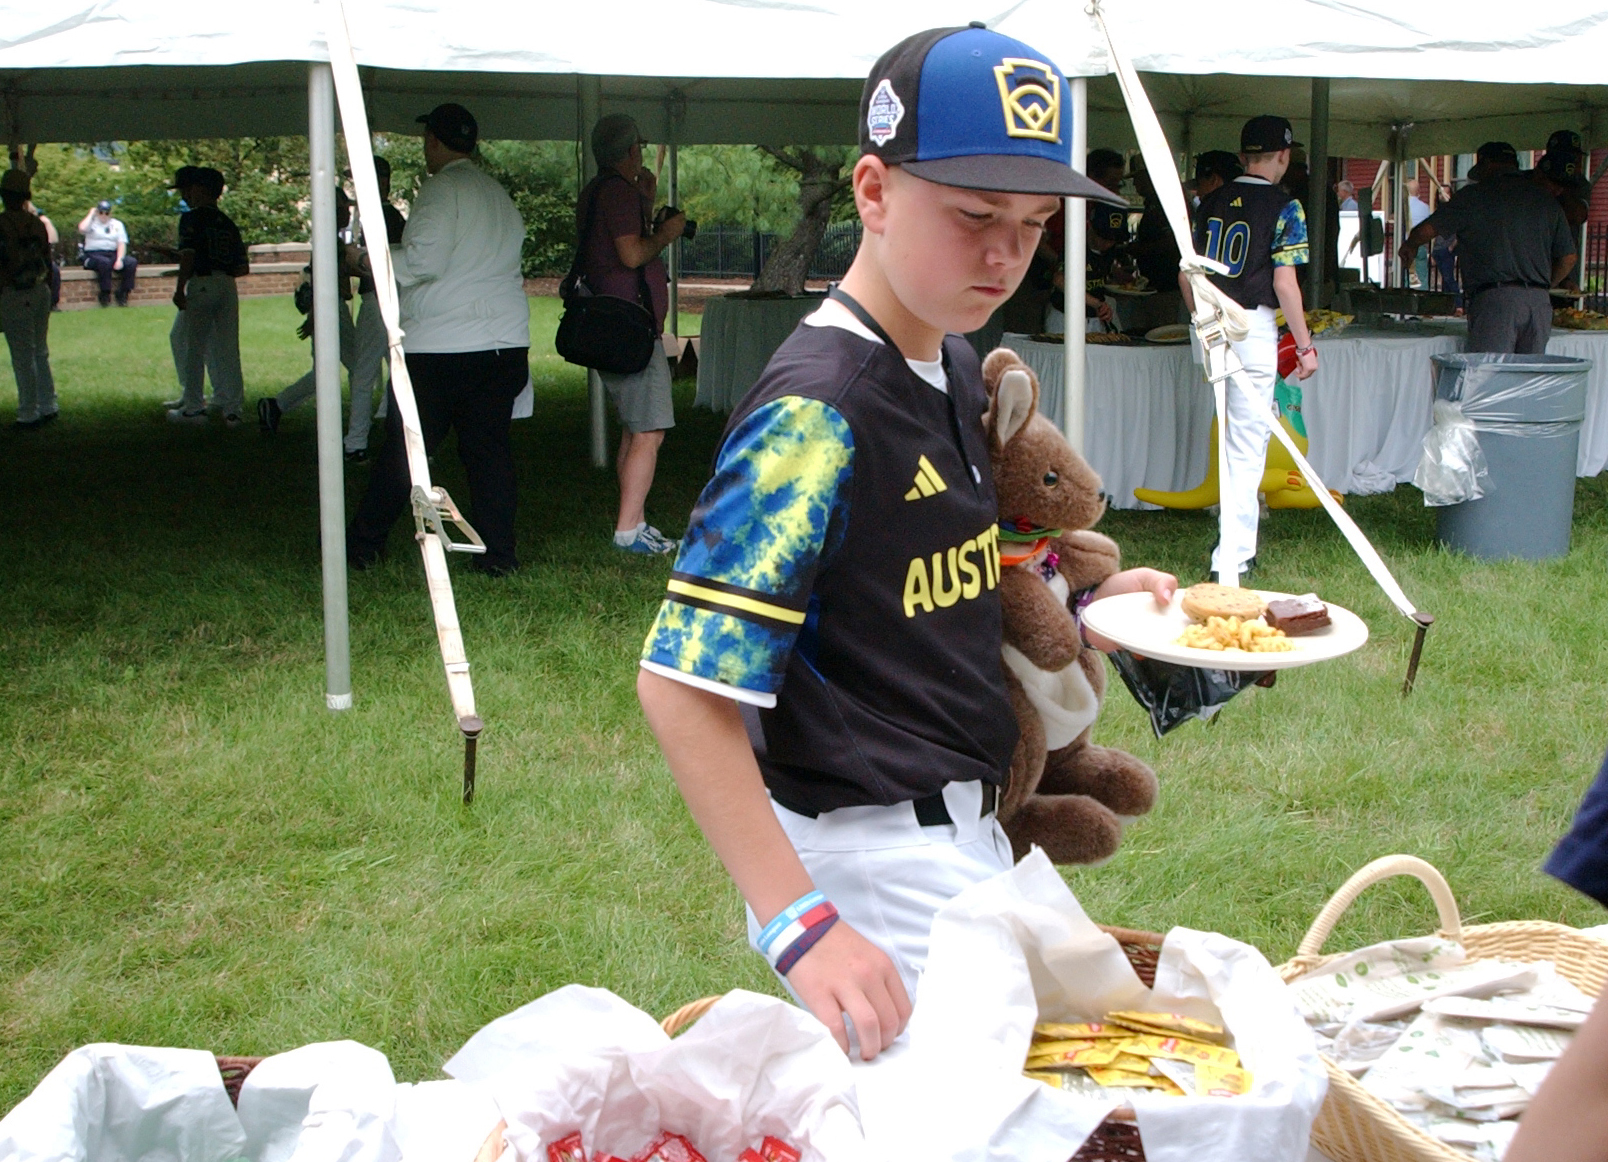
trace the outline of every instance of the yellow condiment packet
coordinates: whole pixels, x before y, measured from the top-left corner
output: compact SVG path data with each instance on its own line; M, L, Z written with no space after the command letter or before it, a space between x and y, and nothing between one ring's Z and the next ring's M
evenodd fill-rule
M1094 1039L1127 1036L1127 1031L1109 1024L1096 1022L1084 1022L1080 1023L1042 1023L1035 1026L1033 1034L1033 1041L1048 1041L1082 1039Z
M1118 1041L1060 1041L1040 1043L1030 1046L1026 1068L1039 1068L1102 1065L1109 1065L1119 1056Z
M1110 1067L1089 1067L1085 1072L1103 1087L1121 1087L1165 1089L1174 1084L1167 1079Z
M1253 1076L1242 1068L1227 1068L1199 1062L1196 1066L1195 1074L1197 1091L1201 1096L1228 1097L1240 1096L1249 1093L1253 1085Z
M1206 1021L1177 1014L1160 1012L1114 1011L1106 1015L1106 1022L1123 1026L1144 1034L1196 1038L1204 1041L1219 1042L1223 1040L1225 1031L1223 1027Z
M1140 1035L1117 1043L1123 1053L1149 1058L1156 1057L1199 1063L1207 1063L1229 1068L1239 1066L1238 1054L1232 1049L1187 1038Z

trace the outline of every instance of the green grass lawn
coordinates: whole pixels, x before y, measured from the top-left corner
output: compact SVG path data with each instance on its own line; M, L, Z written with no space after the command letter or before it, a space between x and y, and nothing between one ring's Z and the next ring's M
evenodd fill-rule
M557 303L532 302L537 418L514 426L521 480L520 575L495 582L459 570L456 595L485 720L474 807L459 804L460 756L418 561L398 531L388 565L350 578L355 709L337 716L324 711L312 408L288 414L279 434L168 426L158 402L177 394L166 342L170 308L57 314L51 328L63 420L38 432L14 432L9 365L0 371L0 459L13 533L0 565L10 627L0 644L0 1104L6 1110L73 1046L98 1039L259 1054L347 1036L384 1049L401 1079L426 1078L483 1023L567 981L605 986L653 1013L734 985L774 992L761 961L746 950L740 902L681 805L634 700L635 659L670 565L612 552L613 474L588 467L584 378L549 351ZM1398 695L1411 635L1320 512L1280 512L1264 525L1262 585L1318 592L1363 614L1374 634L1363 651L1241 696L1211 725L1191 723L1160 742L1117 684L1096 736L1144 757L1161 775L1162 801L1106 866L1069 873L1071 886L1098 920L1156 930L1179 924L1226 931L1284 959L1328 894L1358 865L1389 851L1416 852L1445 869L1470 919L1540 918L1598 924L1603 913L1538 873L1606 746L1608 488L1603 478L1579 483L1574 553L1549 565L1481 564L1440 552L1417 491L1351 500L1351 509L1421 605L1438 616L1414 696ZM678 532L704 478L722 418L692 411L685 383L649 518ZM242 304L242 346L250 401L301 375L310 360L286 297ZM1206 515L1113 513L1102 523L1128 557L1198 578L1215 528ZM1336 943L1427 932L1434 916L1423 894L1403 885L1365 896ZM465 502L463 474L449 446L436 460L438 477ZM368 469L348 467L348 504L356 504Z

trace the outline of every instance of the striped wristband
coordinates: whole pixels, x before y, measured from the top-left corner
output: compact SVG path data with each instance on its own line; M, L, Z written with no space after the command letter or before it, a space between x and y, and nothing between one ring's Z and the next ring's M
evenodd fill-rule
M759 951L773 961L770 951L783 931L808 912L827 902L824 894L817 890L813 890L786 907L764 926L756 942Z
M784 975L792 965L819 940L838 918L837 909L818 891L812 891L790 905L765 926L756 942L758 949L777 972Z
M825 915L809 927L795 940L784 949L774 962L773 967L778 974L785 977L800 958L812 948L840 918L833 904L827 903L823 907Z

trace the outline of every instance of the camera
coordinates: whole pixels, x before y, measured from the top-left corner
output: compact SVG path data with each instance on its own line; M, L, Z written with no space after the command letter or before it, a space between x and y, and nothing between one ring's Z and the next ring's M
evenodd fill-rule
M678 214L684 214L682 210L667 204L659 209L654 218L653 227L656 231L669 218ZM684 229L681 238L689 242L695 239L697 231L697 222L689 218L685 222Z

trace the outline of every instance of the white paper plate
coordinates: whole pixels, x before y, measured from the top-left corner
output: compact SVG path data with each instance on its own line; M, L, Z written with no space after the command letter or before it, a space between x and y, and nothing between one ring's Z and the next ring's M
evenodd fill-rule
M1166 662L1217 670L1259 671L1295 668L1338 657L1358 649L1368 640L1368 627L1356 614L1326 601L1332 624L1313 633L1289 638L1294 648L1288 652L1258 653L1207 650L1177 645L1177 640L1192 621L1180 608L1181 588L1167 608L1159 608L1150 592L1122 594L1094 602L1085 609L1083 619L1087 628L1118 643L1132 653ZM1255 590L1264 601L1298 596L1279 592Z
M1153 288L1134 288L1123 286L1106 285L1103 293L1124 297L1146 297L1159 293Z
M1144 335L1147 342L1163 344L1177 344L1189 342L1191 324L1170 324L1153 328Z

